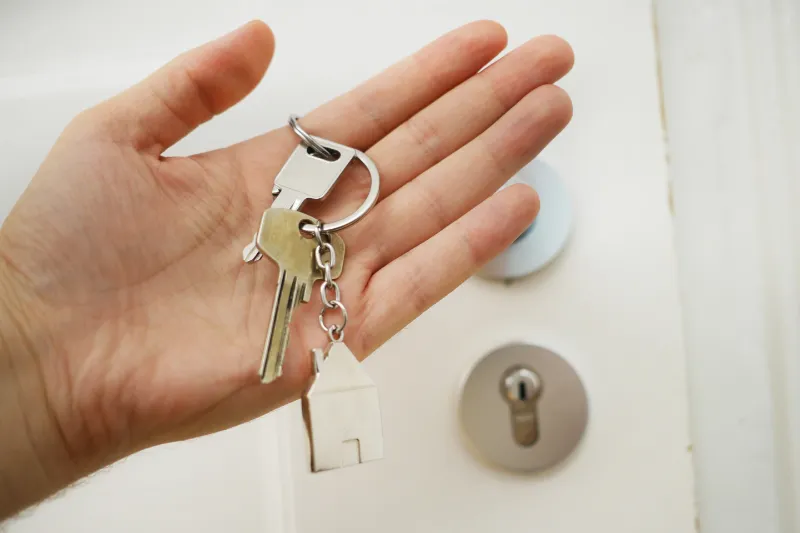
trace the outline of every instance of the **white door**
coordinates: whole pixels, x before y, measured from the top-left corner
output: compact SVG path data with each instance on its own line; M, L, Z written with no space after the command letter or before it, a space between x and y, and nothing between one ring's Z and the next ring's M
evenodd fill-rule
M176 151L188 152L231 143L282 123L289 112L305 112L462 22L482 18L496 19L508 28L511 48L537 33L556 33L572 43L577 58L574 70L561 84L573 97L575 113L570 127L541 156L565 180L574 208L574 232L563 254L546 269L510 285L473 278L374 354L365 364L381 390L386 456L382 461L322 474L307 472L307 445L297 404L222 434L150 450L126 460L38 508L7 527L13 533L132 531L254 532L407 531L478 533L506 530L547 532L684 533L695 531L685 363L676 277L666 158L651 7L646 0L475 1L413 0L389 3L350 0L333 3L231 0L223 3L176 0L117 2L49 0L31 4L13 1L0 9L0 145L3 153L0 212L6 214L64 123L78 110L132 82L177 53L257 16L273 26L277 40L276 57L263 85L240 106L192 135ZM465 445L457 415L459 388L471 366L487 352L514 340L546 345L569 361L586 385L590 406L589 425L581 445L565 463L543 475L515 475L492 469L476 460ZM323 43L330 57L350 57L348 62L306 62Z

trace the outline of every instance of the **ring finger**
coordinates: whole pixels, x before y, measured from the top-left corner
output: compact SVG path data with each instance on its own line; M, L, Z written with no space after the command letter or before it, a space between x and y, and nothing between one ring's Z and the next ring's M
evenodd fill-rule
M370 232L372 246L364 248L369 251L361 256L366 272L375 272L442 230L493 193L542 150L570 121L572 114L571 101L564 91L552 85L544 85L530 93L485 132L437 165L407 184L375 208L371 216ZM390 235L394 237L380 240L382 246L375 246L374 235Z

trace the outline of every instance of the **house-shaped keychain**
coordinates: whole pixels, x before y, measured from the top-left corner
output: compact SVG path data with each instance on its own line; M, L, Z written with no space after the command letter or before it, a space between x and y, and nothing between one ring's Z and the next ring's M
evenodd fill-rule
M342 342L335 342L330 346L326 358L324 350L313 349L315 378L303 398L303 415L308 433L311 450L311 471L318 472L353 465L383 458L383 441L381 417L377 387L357 359Z

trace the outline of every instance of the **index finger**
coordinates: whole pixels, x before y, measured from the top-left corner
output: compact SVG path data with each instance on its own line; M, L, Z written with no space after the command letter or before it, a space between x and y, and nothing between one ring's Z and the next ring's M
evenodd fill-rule
M505 48L508 38L503 27L492 21L480 21L467 24L444 35L348 92L331 100L303 116L298 123L311 134L359 149L365 150L426 106L479 71ZM263 192L268 195L272 188L263 186L264 176L274 176L299 140L287 125L277 132L273 131L231 147L243 176L258 182L249 190Z
M474 75L503 50L507 43L507 35L503 26L491 21L476 21L445 34L421 49L346 93L319 107L302 119L303 125L309 131L323 137L361 149L366 149L422 109L448 91Z

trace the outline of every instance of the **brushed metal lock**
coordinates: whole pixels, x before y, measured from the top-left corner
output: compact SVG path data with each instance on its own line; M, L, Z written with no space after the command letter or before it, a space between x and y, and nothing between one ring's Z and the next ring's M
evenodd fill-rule
M511 417L511 423L514 439L521 446L533 446L538 439L537 401L541 392L541 380L535 372L529 368L521 366L515 366L508 370L501 381L501 393L509 406Z
M474 366L463 384L459 408L459 415L468 447L480 459L491 465L512 471L529 473L543 471L560 463L572 454L581 441L588 423L589 412L587 395L581 380L573 368L563 357L541 346L519 343L503 346L487 354Z

